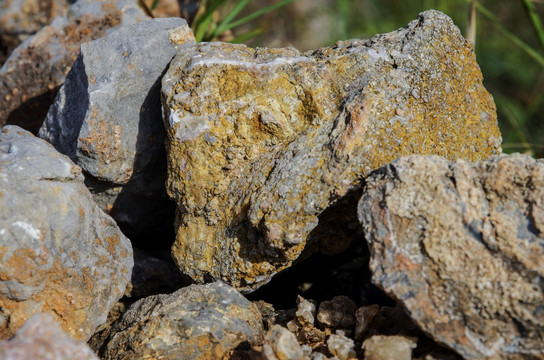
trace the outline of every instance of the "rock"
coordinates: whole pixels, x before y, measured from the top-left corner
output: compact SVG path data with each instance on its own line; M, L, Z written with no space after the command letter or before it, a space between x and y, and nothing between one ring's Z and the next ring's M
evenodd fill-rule
M2 64L10 53L14 49L31 35L35 33L48 24L57 16L66 16L70 3L68 0L0 0L0 30L0 64Z
M263 343L262 358L266 360L282 360L286 359L295 360L304 360L306 357L294 334L280 325L274 325L267 333Z
M414 339L403 336L389 336L375 335L365 341L363 345L365 351L364 360L412 360L412 351L416 346Z
M316 306L314 302L305 299L298 295L297 302L297 310L295 314L298 322L302 324L314 325L316 313Z
M317 317L318 322L323 326L335 329L353 329L355 322L355 314L357 309L355 304L352 300L345 296L336 296L331 300L322 302L319 307Z
M43 140L36 138L30 133L16 126L5 126L0 133L0 233L0 339L9 338L31 316L42 311L55 315L62 328L71 336L77 339L87 339L98 325L104 322L111 306L122 296L130 277L133 264L131 243L119 230L115 222L98 208L84 185L81 169Z
M166 165L164 143L165 133L161 118L159 92L160 78L171 59L185 42L194 42L194 36L184 20L179 18L155 19L124 27L100 39L82 45L80 54L60 90L39 133L40 137L48 141L82 167L96 202L115 219L125 234L133 241L137 238L159 238L172 227L174 208L165 192Z
M220 281L205 285L192 285L181 289L171 294L164 294L152 296L139 300L130 307L125 314L108 329L106 335L94 334L105 339L104 344L96 343L92 344L102 360L151 358L170 359L221 359L232 351L242 342L254 343L261 342L263 335L262 320L258 309L234 289Z
M527 156L515 155L494 157L474 164L463 161L451 162L439 157L412 156L395 161L375 172L367 179L358 214L371 252L370 268L373 272L373 281L392 296L401 301L414 321L437 341L445 344L467 359L491 358L496 359L544 358L544 294L541 282L544 273L544 160L535 160Z
M0 342L0 358L4 360L25 360L32 359L39 360L43 359L68 360L99 360L87 344L81 341L76 341L66 334L52 316L46 313L39 313L29 318L19 329L13 338L7 341Z
M500 152L501 139L492 98L482 85L482 77L472 49L448 17L436 11L426 11L403 29L367 40L354 40L303 54L294 49L253 49L240 45L217 43L198 44L175 56L162 82L164 117L167 133L168 172L167 191L177 204L177 237L171 252L180 270L198 283L220 279L245 292L249 292L268 282L274 274L290 266L300 255L303 249L312 247L312 236L319 240L319 214L360 187L360 180L371 171L401 156L415 153L443 155L451 159L479 160Z
M356 359L356 353L354 349L354 341L347 337L342 334L333 334L328 338L327 343L328 349L332 355L341 360Z
M0 126L6 124L15 124L33 132L37 132L53 100L59 86L64 82L65 76L76 58L79 51L80 44L104 36L112 28L117 28L145 20L146 16L138 6L136 0L79 0L70 7L67 16L57 16L50 25L44 27L37 33L29 38L13 51L0 69Z
M361 341L371 328L370 324L371 325L374 319L379 315L380 309L379 305L375 304L358 308L355 314L356 325L355 328L355 340Z
M326 339L326 336L331 334L318 329L314 326L316 311L316 307L314 302L305 299L298 295L297 300L297 309L294 315L294 319L287 322L287 329L296 336L296 338L301 344L310 345L313 349L324 344Z

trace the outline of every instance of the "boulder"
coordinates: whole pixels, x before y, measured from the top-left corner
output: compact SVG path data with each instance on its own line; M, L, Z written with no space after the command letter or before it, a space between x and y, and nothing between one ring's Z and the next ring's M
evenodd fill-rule
M6 341L0 342L0 358L4 360L30 360L28 359L41 360L51 359L58 360L98 360L98 358L91 349L85 342L74 340L64 332L54 317L46 313L39 313L29 318L17 331L15 335L12 339Z
M165 192L166 158L164 145L165 131L161 120L159 80L172 57L187 42L194 42L194 36L184 20L179 18L162 18L142 22L122 28L100 39L82 45L80 53L48 113L38 135L52 144L62 153L67 155L82 168L86 176L86 182L99 206L113 217L124 232L131 240L148 235L158 238L167 231L171 232L174 213L174 208Z
M41 125L49 107L53 101L58 88L64 81L65 77L78 54L80 44L104 36L109 30L142 21L147 17L137 4L137 0L81 0L71 5L67 15L56 17L51 24L44 27L34 35L30 37L14 50L0 69L0 126L7 124L14 124L36 133Z
M258 309L233 288L221 282L217 282L205 285L190 285L171 294L164 294L152 296L142 299L133 304L122 317L103 333L97 333L90 342L103 360L140 359L144 358L208 360L225 358L242 342L253 344L262 342L263 334L262 318Z
M333 223L340 229L350 227L331 216L319 227L320 215L331 208L330 215L343 213L344 200L360 187L361 179L371 171L403 155L416 154L437 154L452 159L479 160L500 152L501 136L498 128L493 100L482 84L482 76L471 47L446 15L436 11L426 11L403 29L369 39L339 42L335 46L301 54L295 49L252 49L245 46L221 43L206 43L195 45L175 57L162 81L162 97L167 135L168 170L167 191L177 204L177 233L172 254L180 270L198 283L220 279L245 292L250 292L268 282L274 274L290 266L306 247L308 251L325 237L326 244L349 243L352 238L335 237L325 225Z
M374 282L392 296L402 302L408 313L421 328L438 342L445 344L467 359L501 359L544 358L544 293L542 285L544 268L544 160L535 160L528 156L516 154L493 157L484 161L473 163L462 161L452 162L437 156L414 156L402 158L378 170L368 177L359 206L358 213L371 253L370 265Z
M67 157L57 152L51 145L16 126L5 126L0 133L0 340L8 338L32 315L41 312L53 314L64 330L75 339L88 339L97 326L105 321L109 309L121 297L130 278L133 265L131 244L112 219L98 208L84 184L81 169Z

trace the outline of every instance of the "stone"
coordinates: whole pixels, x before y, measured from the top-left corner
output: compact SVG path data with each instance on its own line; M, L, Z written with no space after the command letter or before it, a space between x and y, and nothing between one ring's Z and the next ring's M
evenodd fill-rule
M333 334L328 337L327 343L328 349L331 354L340 360L356 359L356 353L354 349L354 341L347 337L342 334Z
M73 339L64 332L54 317L46 313L39 313L29 318L17 331L14 337L6 341L0 342L0 358L4 360L52 359L59 360L98 360L98 358L87 344L81 341L77 341Z
M62 153L67 155L77 164L82 167L94 199L104 211L108 212L131 240L166 237L160 234L171 232L174 213L174 207L166 194L165 186L166 168L166 157L164 145L165 131L161 120L160 99L160 78L174 55L187 42L194 42L194 36L184 20L179 18L159 18L120 28L100 39L83 44L79 55L51 107L38 135L52 144Z
M544 269L544 160L535 160L528 156L514 154L494 157L475 163L462 161L452 162L437 156L412 156L399 159L376 171L367 178L358 213L371 253L370 265L374 282L390 295L402 303L408 313L423 331L433 337L437 342L445 344L466 359L499 359L544 358L544 294L542 284Z
M2 64L10 53L14 49L31 35L35 33L48 24L57 16L66 16L70 4L70 0L0 0L0 30L0 64Z
M365 352L364 357L365 360L412 360L412 351L416 346L414 339L407 337L398 335L390 336L376 335L365 340L363 347Z
M221 282L203 285L190 285L171 294L154 295L140 300L133 304L122 317L105 330L107 334L94 334L104 339L103 343L92 344L102 360L155 358L166 359L224 359L242 342L253 344L262 342L263 334L262 320L258 309L233 288Z
M242 45L219 43L201 43L175 56L162 81L162 97L167 138L168 171L167 192L177 204L177 236L171 252L181 272L199 283L220 279L245 292L250 292L266 283L277 273L292 265L305 248L310 251L324 229L318 226L320 214L361 187L361 179L373 170L403 155L416 154L439 154L451 159L479 160L501 152L501 140L493 100L482 84L482 76L471 47L448 16L436 11L426 11L403 29L366 40L351 40L303 54L294 49L252 49Z
M355 314L357 309L355 304L352 300L345 296L336 296L331 300L322 302L319 307L317 317L318 322L323 326L335 329L353 329L355 322Z
M298 295L297 300L297 310L295 314L298 322L302 324L314 325L316 313L316 306L314 302L305 299Z
M295 360L304 360L306 357L303 350L297 341L296 336L287 329L279 325L274 325L267 333L264 340L262 352L262 358L265 360L282 360L286 359Z
M319 329L314 326L316 314L316 307L315 302L305 299L298 295L297 300L297 308L294 315L294 319L287 322L287 329L296 336L296 339L302 344L307 344L314 348L324 344L327 336L329 334Z
M355 314L355 319L356 323L355 330L355 339L359 341L362 340L369 331L371 329L371 325L374 319L379 315L380 309L379 305L375 304L358 308Z
M103 323L111 306L121 297L130 278L133 264L131 243L121 232L113 220L98 208L84 184L81 169L49 144L17 126L4 126L0 135L0 339L8 339L29 318L36 313L45 312L52 314L68 334L77 339L88 339L96 327Z
M59 86L63 83L66 76L78 54L80 44L103 36L113 29L138 22L147 18L138 5L136 0L81 0L71 5L66 16L59 16L54 19L51 24L44 27L34 35L30 37L14 50L0 69L0 126L7 124L16 124L36 134L50 105L53 101Z

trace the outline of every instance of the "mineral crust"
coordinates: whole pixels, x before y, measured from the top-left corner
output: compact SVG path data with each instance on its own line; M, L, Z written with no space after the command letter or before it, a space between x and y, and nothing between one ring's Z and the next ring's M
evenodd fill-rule
M501 152L501 139L492 98L482 85L482 76L472 49L449 18L438 11L426 11L403 29L369 39L340 42L334 46L304 53L291 48L275 49L253 49L245 46L220 43L204 43L188 48L174 58L162 82L162 98L167 136L168 170L167 191L177 203L177 236L171 252L181 272L199 283L221 279L243 291L251 291L269 281L274 274L290 266L317 234L309 234L316 228L320 214L360 186L361 179L371 171L403 155L416 154L438 154L450 159L480 160Z
M371 253L370 265L374 282L403 304L415 322L438 342L445 344L467 359L544 359L544 293L542 283L544 273L544 160L535 160L528 156L516 154L499 156L472 164L463 161L451 162L436 156L413 156L402 158L378 170L367 178L363 196L359 204L359 215Z

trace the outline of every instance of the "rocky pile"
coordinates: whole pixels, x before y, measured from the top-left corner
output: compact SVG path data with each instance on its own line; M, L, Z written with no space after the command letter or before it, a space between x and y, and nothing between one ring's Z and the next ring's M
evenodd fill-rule
M436 11L426 11L403 29L366 40L353 40L303 54L294 49L257 49L222 43L197 43L183 19L156 19L121 25L101 38L83 44L53 103L36 137L17 126L5 126L0 134L0 339L0 358L117 359L151 358L172 359L426 359L544 359L542 261L544 245L544 162L520 155L502 155L493 99L486 91L472 50L448 17ZM328 256L308 271L327 269L336 274L335 294L308 296L319 281L302 278L292 291L282 275L296 277L297 272L319 256ZM105 12L114 8L107 1L79 0L69 11L100 5ZM134 1L118 0L125 10L137 7ZM16 123L17 112L4 108Z

